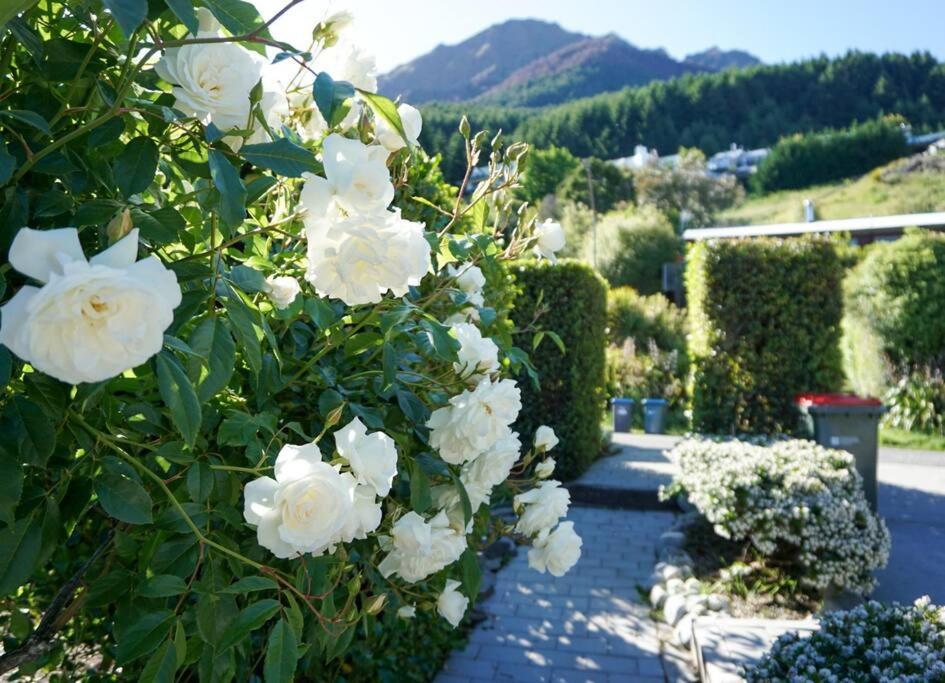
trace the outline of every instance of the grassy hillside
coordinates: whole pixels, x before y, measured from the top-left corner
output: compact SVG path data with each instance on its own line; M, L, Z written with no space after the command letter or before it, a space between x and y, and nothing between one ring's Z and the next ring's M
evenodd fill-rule
M784 191L749 199L741 205L720 215L716 224L725 225L762 224L799 221L803 220L803 199L812 199L819 219L838 219L864 216L937 211L945 211L945 170L924 170L902 174L891 172L898 164L894 164L884 169L877 169L862 178L798 190Z

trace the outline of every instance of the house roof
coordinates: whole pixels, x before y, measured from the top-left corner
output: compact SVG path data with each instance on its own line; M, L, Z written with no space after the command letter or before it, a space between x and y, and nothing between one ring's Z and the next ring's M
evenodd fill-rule
M885 216L872 216L846 219L755 225L733 226L693 229L688 229L683 232L684 240L691 241L746 237L781 236L789 236L813 233L847 232L854 234L858 233L885 232L912 226L921 227L945 227L945 212L934 212Z

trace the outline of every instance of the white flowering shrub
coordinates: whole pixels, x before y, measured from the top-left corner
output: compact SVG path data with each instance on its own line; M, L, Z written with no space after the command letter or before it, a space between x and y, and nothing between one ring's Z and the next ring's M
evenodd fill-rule
M812 442L800 440L748 441L705 439L687 439L676 446L670 455L678 465L678 472L662 496L685 494L692 505L713 524L716 532L724 538L749 541L763 555L788 568L806 588L822 592L832 586L862 593L870 593L874 584L872 573L887 563L891 539L883 521L871 511L863 493L862 480L854 466L852 456L844 451L826 449Z
M871 601L848 611L828 613L820 618L820 630L805 638L793 633L782 635L760 662L745 674L749 683L772 683L786 681L797 683L840 683L848 681L874 681L878 683L914 683L945 680L945 608L933 606L927 597L908 607L897 603L885 604Z
M311 44L297 48L271 38L270 23L304 19L291 1L267 22L244 0L57 2L42 0L0 9L0 81L0 533L0 674L55 669L67 680L86 678L91 664L103 680L402 680L429 676L437 654L415 646L460 623L479 591L478 548L505 533L536 546L532 567L560 576L578 560L581 540L565 517L570 499L551 477L555 433L520 434L511 430L521 408L520 389L511 378L532 370L526 353L515 347L508 309L506 263L536 250L549 259L562 244L548 225L536 230L534 212L511 199L525 145L491 141L487 179L470 193L448 186L418 144L420 112L377 95L373 58L343 37L347 14L315 21ZM489 500L499 486L518 501L521 520L491 518ZM485 139L462 126L470 169L479 165ZM397 632L426 627L398 646Z

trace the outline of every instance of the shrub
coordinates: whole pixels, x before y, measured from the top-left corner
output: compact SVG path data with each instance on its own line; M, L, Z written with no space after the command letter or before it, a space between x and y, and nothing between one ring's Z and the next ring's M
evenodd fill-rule
M646 348L652 340L658 348L665 350L676 350L685 355L686 343L686 322L685 311L676 306L664 296L660 294L646 296L638 294L632 287L617 287L608 291L608 327L610 340L613 344L622 345L626 339L631 339L641 348Z
M606 213L622 203L631 203L634 198L633 182L631 176L612 164L597 158L592 158L576 166L571 170L558 187L556 192L560 200L578 202L594 209L597 213ZM588 183L593 189L593 201Z
M875 583L871 572L886 565L891 539L883 521L870 510L863 491L862 480L854 466L853 456L844 451L826 449L810 441L792 440L746 442L734 440L690 439L681 443L670 453L679 469L665 495L685 494L692 505L713 524L716 532L724 538L747 541L772 562L784 563L804 587L822 592L832 586L868 594Z
M639 205L651 205L665 214L674 226L679 226L683 210L687 213L686 227L699 227L711 225L718 213L736 205L744 199L744 190L733 174L715 177L706 174L706 157L700 150L684 148L680 150L678 164L673 167L660 164L652 164L634 172L633 177Z
M780 140L761 163L750 181L752 188L762 193L785 189L795 189L857 176L910 152L899 119L885 118L854 125L848 129L809 134L796 134Z
M796 239L784 240L731 240L697 243L690 249L685 277L689 308L690 395L695 430L713 433L773 433L794 430L798 421L793 397L804 391L827 391L840 389L842 378L839 332L842 307L841 283L842 271L831 243L823 239Z
M532 433L541 423L553 426L561 441L556 473L566 479L580 475L594 460L600 452L600 426L604 401L606 298L606 285L589 266L573 261L561 261L555 265L543 261L523 263L512 268L519 291L511 317L517 326L527 328L535 319L541 329L554 331L564 344L563 353L546 336L532 355L532 361L540 379L539 387L525 379L520 382L523 408L518 425L521 433Z
M662 264L679 260L682 253L682 244L669 222L661 213L650 207L613 213L602 218L596 227L596 238L597 268L613 287L630 286L645 295L659 293L662 283ZM585 237L583 248L583 259L590 263L594 263L594 234L588 233Z
M773 683L783 681L795 683L818 683L822 681L847 681L912 682L945 680L945 608L933 606L927 597L916 601L914 605L884 604L872 601L847 611L827 613L820 618L820 629L806 638L792 632L782 635L758 664L746 672L748 683Z
M638 347L629 338L622 346L610 345L607 350L607 389L609 397L626 397L641 401L646 398L665 398L669 403L670 410L682 407L685 401L685 374L680 368L684 366L680 352L676 350L663 351L651 340L643 353L639 352Z
M941 367L945 360L945 234L916 230L909 232L896 242L872 244L861 263L853 269L844 284L848 334L846 342L850 345L849 359L873 358L873 365L886 365L907 374L913 368L926 366ZM853 368L852 375L858 383L862 373Z
M536 202L541 201L545 196L555 193L558 187L571 171L580 166L581 162L566 149L554 146L546 149L531 149L526 158L521 184L520 194L525 201Z
M940 369L924 368L913 372L903 377L887 391L884 397L884 404L889 408L883 419L883 424L890 427L933 434L945 435L945 379Z

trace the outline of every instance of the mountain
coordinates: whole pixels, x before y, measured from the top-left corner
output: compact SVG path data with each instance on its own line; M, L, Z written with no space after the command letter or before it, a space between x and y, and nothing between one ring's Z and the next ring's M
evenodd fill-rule
M451 46L439 45L430 52L394 69L379 78L379 91L390 96L401 96L404 100L415 104L430 101L462 101L472 99L503 81L518 69L567 45L586 39L584 35L567 31L556 24L542 21L525 19L508 21L492 26L462 42Z
M686 56L683 62L711 71L719 71L730 68L743 68L762 64L761 60L750 53L740 50L723 50L714 45L709 49Z
M452 102L475 100L507 106L541 106L561 103L569 100L672 78L690 72L702 72L760 63L754 56L742 51L724 51L714 47L678 61L660 49L641 49L614 34L594 37L566 30L554 23L530 19L516 19L494 25L456 45L442 45L378 78L380 93L416 104L433 101Z

